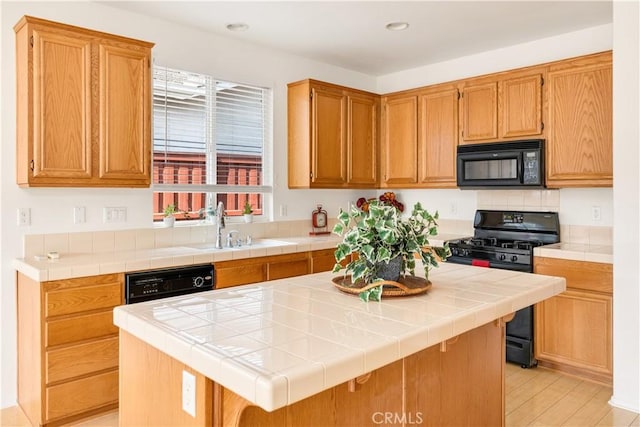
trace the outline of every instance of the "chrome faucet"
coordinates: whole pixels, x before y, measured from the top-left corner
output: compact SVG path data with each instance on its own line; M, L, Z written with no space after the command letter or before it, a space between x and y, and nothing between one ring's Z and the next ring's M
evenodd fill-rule
M217 206L216 213L217 220L216 223L216 243L215 247L218 249L223 249L222 240L222 231L225 227L224 210L224 205L222 201L220 201Z

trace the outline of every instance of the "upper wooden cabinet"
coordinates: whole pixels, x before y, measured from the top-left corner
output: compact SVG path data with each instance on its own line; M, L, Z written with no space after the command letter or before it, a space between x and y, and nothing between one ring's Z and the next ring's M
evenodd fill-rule
M312 80L305 80L288 85L288 180L289 188L375 188L377 181L377 112L379 103L377 95Z
M547 187L598 186L612 186L613 176L612 141L612 52L607 52L552 64L548 73L549 127L546 153L547 171Z
M16 35L17 91L17 183L21 186L61 186L148 187L150 183L151 143L151 74L150 57L153 44L30 17L23 17L14 28Z
M419 124L419 143L418 147L419 167L419 182L425 187L456 187L457 183L456 176L456 158L458 142L458 133L459 125L458 121L459 101L460 93L456 87L437 87L420 94L418 110Z
M456 187L456 153L459 129L458 116L458 107L459 91L454 85L437 85L418 91L383 97L383 137L381 146L382 168L381 187L390 188L415 187L430 188Z
M542 98L543 74L542 70L535 70L524 73L509 73L509 77L505 77L499 84L499 126L501 138L515 138L541 135L543 131L542 104Z
M462 140L469 142L492 142L498 140L507 140L538 136L543 133L543 120L542 116L543 106L542 91L544 68L521 71L510 71L477 80L471 80L464 83L463 87L462 115L463 119Z
M497 127L497 95L498 91L496 82L487 82L489 83L471 84L464 87L462 92L463 126L462 137L464 141L495 140L498 134Z
M382 97L382 128L381 155L382 164L381 171L381 187L387 188L400 187L411 187L418 183L418 96L414 93L405 94Z

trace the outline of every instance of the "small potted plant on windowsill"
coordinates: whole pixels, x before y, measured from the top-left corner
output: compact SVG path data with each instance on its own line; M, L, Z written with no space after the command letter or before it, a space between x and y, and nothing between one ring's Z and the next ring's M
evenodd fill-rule
M244 219L246 223L252 223L253 219L253 211L251 203L248 201L246 201L243 209L243 213Z
M176 208L175 204L170 204L165 207L163 211L164 215L163 222L166 227L173 227L175 223L175 214L178 212Z

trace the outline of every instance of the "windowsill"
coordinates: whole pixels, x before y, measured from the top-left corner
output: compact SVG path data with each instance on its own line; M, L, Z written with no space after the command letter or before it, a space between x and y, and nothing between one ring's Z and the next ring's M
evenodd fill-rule
M182 227L205 226L214 226L216 222L212 223L208 223L203 220L188 220L186 221L176 221L173 227L175 228ZM243 218L225 217L225 224L228 225L250 224L252 223L246 223ZM153 228L173 228L165 226L162 221L153 221ZM260 224L272 222L265 218L260 218L254 217L253 223L260 223Z

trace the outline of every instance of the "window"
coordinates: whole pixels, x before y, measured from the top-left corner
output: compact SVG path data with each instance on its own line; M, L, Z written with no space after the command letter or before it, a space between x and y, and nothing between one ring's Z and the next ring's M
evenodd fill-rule
M241 215L246 201L252 205L254 215L262 215L264 210L264 194L271 192L271 187L265 184L265 148L270 147L271 133L271 90L265 88L218 80L206 75L155 66L154 70L153 87L154 140L153 145L154 220L161 220L166 205L173 205L180 213L175 217L179 220L202 217L207 206L215 207L220 200L224 203L227 216Z

